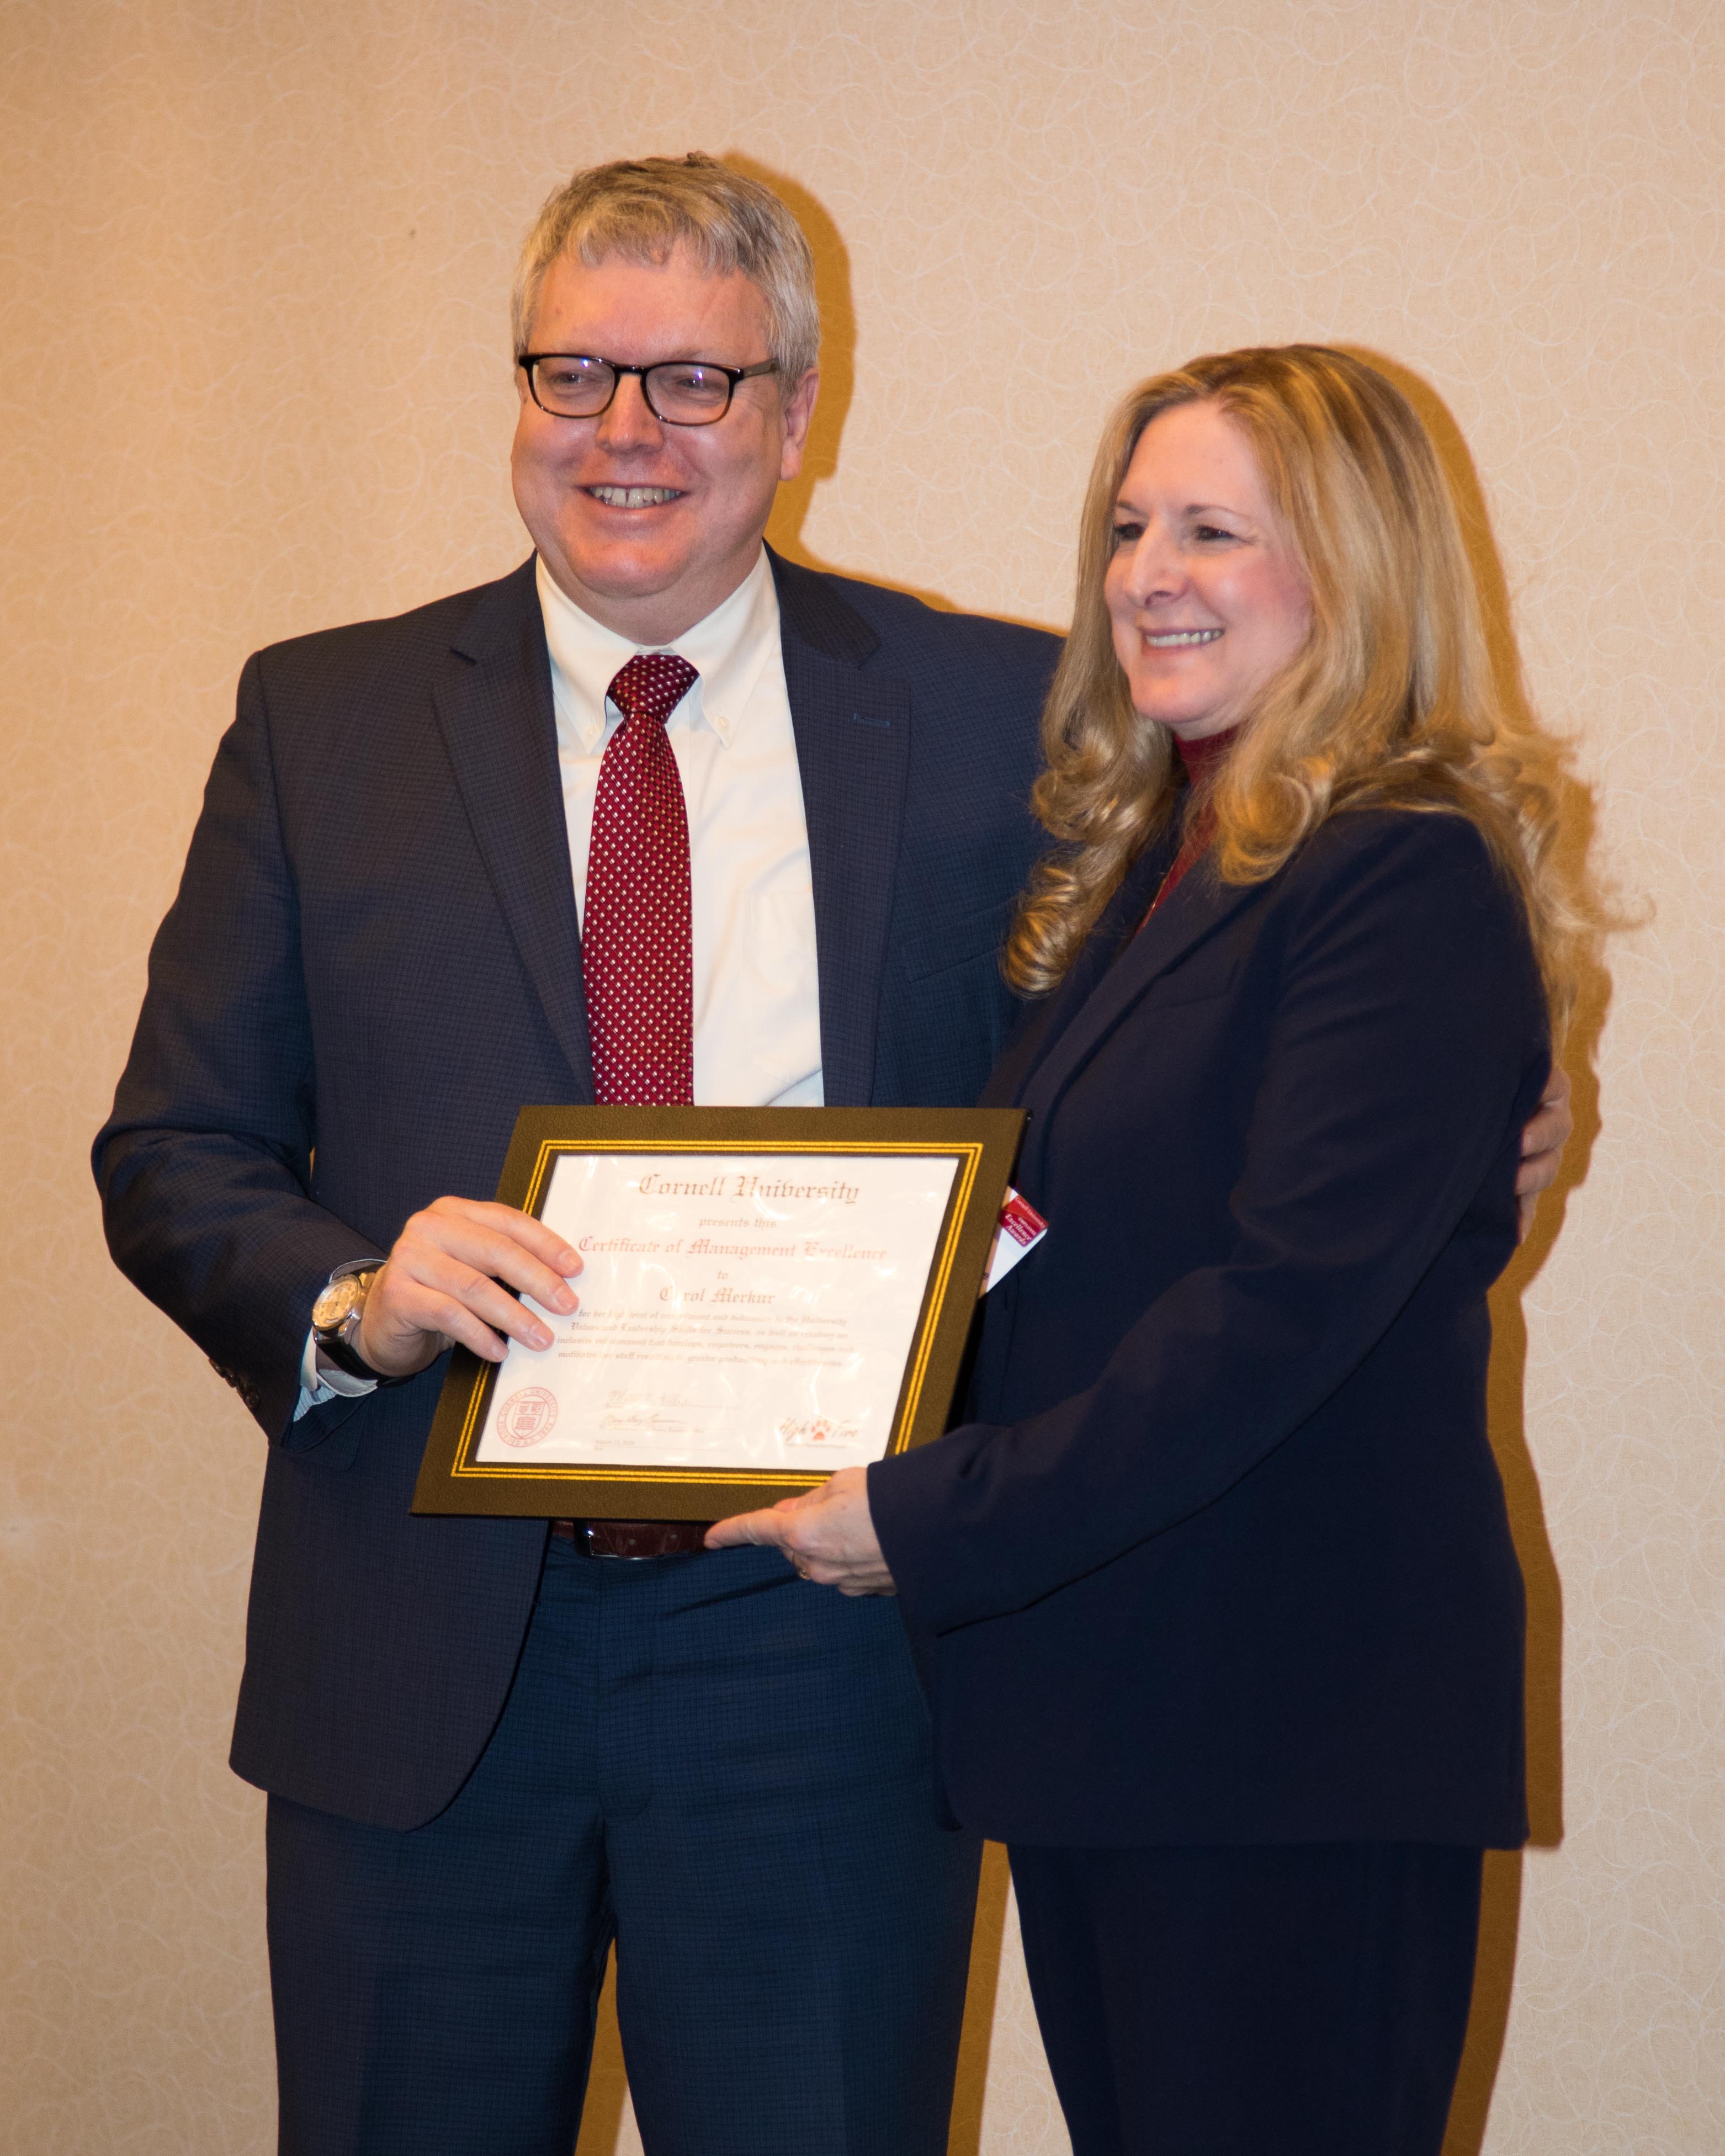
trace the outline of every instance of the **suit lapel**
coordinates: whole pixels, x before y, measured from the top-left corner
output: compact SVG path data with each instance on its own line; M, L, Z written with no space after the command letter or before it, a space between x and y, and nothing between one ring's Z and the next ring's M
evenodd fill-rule
M796 742L810 855L817 947L824 1099L829 1106L866 1105L872 1094L878 1007L895 885L910 747L911 692L904 680L864 670L864 663L880 646L877 634L823 577L771 556L780 608L785 678Z
M1224 886L1204 863L1183 878L1162 908L1134 934L1131 923L1150 905L1158 880L1133 871L1127 915L1118 932L1129 938L1112 964L1097 976L1057 1033L1051 1031L1043 1054L1021 1089L1020 1100L1031 1111L1035 1150L1040 1153L1051 1110L1062 1093L1135 1004L1156 982L1228 919L1261 894L1266 886ZM1146 858L1153 875L1156 849Z
M1010 1048L1003 1061L1016 1065L1010 1071L998 1069L984 1093L983 1105L1018 1105L1025 1100L1038 1070L1051 1055L1142 918L1178 848L1178 829L1176 824L1157 837L1129 870L1035 1022L1034 1034L1014 1055Z
M830 1105L866 1105L872 1090L876 1019L893 893L909 752L910 688L905 680L861 670L880 639L824 578L771 556L781 610L783 650L809 842L817 942L824 1096ZM521 957L571 1070L579 1101L592 1100L591 1061L572 872L557 754L549 662L531 562L482 594L452 647L465 665L436 689L434 701L448 752L480 851Z
M523 567L483 593L451 647L464 663L434 690L434 702L448 753L481 856L526 970L571 1069L578 1102L591 1102L593 1091L578 929L557 746L549 662L531 559Z

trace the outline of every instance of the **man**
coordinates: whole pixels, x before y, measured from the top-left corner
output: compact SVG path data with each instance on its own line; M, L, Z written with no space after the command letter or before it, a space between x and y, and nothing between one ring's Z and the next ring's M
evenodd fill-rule
M816 392L817 320L807 242L771 192L704 158L602 168L553 195L527 244L516 294L516 493L536 559L477 593L261 652L247 665L97 1165L116 1259L236 1384L270 1440L233 1763L269 1792L270 1921L285 2150L568 2155L580 2113L598 1989L614 1934L624 2044L639 2122L655 2156L904 2156L944 2148L978 1851L938 1820L922 1700L896 1613L813 1592L775 1554L698 1555L699 1530L555 1532L532 1521L413 1518L410 1493L450 1340L494 1358L537 1322L507 1289L567 1310L577 1263L547 1229L490 1201L519 1106L600 1097L757 1104L966 1103L979 1091L1010 1014L994 956L1038 838L1025 804L1055 639L798 569L762 550L775 486L798 472ZM680 987L681 1046L652 1039L615 894L639 908L679 867L689 896L683 933L655 947L650 972ZM384 1260L362 1302L313 1342L312 1308L333 1272ZM624 678L638 653L663 654L642 695ZM669 747L681 822L659 818Z
M504 580L405 615L278 645L248 662L96 1165L115 1257L237 1386L270 1440L233 1763L269 1793L270 1920L285 2151L567 2156L578 2119L604 1958L617 1940L619 2015L638 2118L653 2156L910 2156L944 2148L978 1857L939 1822L921 1697L891 1604L811 1592L772 1551L700 1552L698 1529L412 1517L410 1493L450 1341L494 1359L540 1330L516 1294L572 1308L579 1261L538 1223L489 1202L518 1107L531 1101L960 1104L979 1091L1011 1014L994 956L1039 838L1025 807L1055 639L793 567L762 547L775 486L798 472L816 393L817 325L807 243L767 189L700 157L596 168L551 197L517 275L516 494L536 557Z

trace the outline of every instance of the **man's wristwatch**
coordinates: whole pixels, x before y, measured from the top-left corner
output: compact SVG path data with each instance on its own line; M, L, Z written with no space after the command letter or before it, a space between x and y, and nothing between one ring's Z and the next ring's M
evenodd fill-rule
M322 1359L350 1376L388 1386L402 1381L376 1371L362 1358L356 1344L368 1292L382 1266L381 1260L367 1259L350 1261L336 1267L313 1306L311 1328L315 1350Z

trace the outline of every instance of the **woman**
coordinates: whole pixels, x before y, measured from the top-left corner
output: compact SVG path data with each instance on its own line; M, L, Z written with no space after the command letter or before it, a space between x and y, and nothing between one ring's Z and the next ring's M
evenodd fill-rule
M1554 862L1551 752L1497 697L1452 504L1424 426L1384 377L1343 352L1297 346L1205 358L1136 391L1104 439L1084 516L1077 617L1050 701L1038 811L1065 846L1032 883L1007 953L1014 984L1047 1000L986 1096L1031 1112L1017 1180L1051 1231L988 1302L969 1420L937 1443L713 1532L713 1541L776 1540L815 1582L897 1594L929 1670L946 1798L959 1820L1009 1843L1033 1994L1077 2156L1137 2151L1437 2156L1472 1984L1482 1851L1523 1840L1522 1584L1486 1429L1486 1292L1515 1247L1518 1135L1540 1097L1589 912Z

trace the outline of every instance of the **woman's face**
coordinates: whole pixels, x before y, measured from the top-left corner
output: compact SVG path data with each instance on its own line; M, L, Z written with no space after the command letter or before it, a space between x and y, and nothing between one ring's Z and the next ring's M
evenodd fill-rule
M1139 439L1117 496L1106 588L1116 648L1137 713L1189 741L1224 732L1249 716L1266 684L1301 650L1310 629L1308 584L1269 496L1245 433L1214 403L1173 407L1152 421Z

